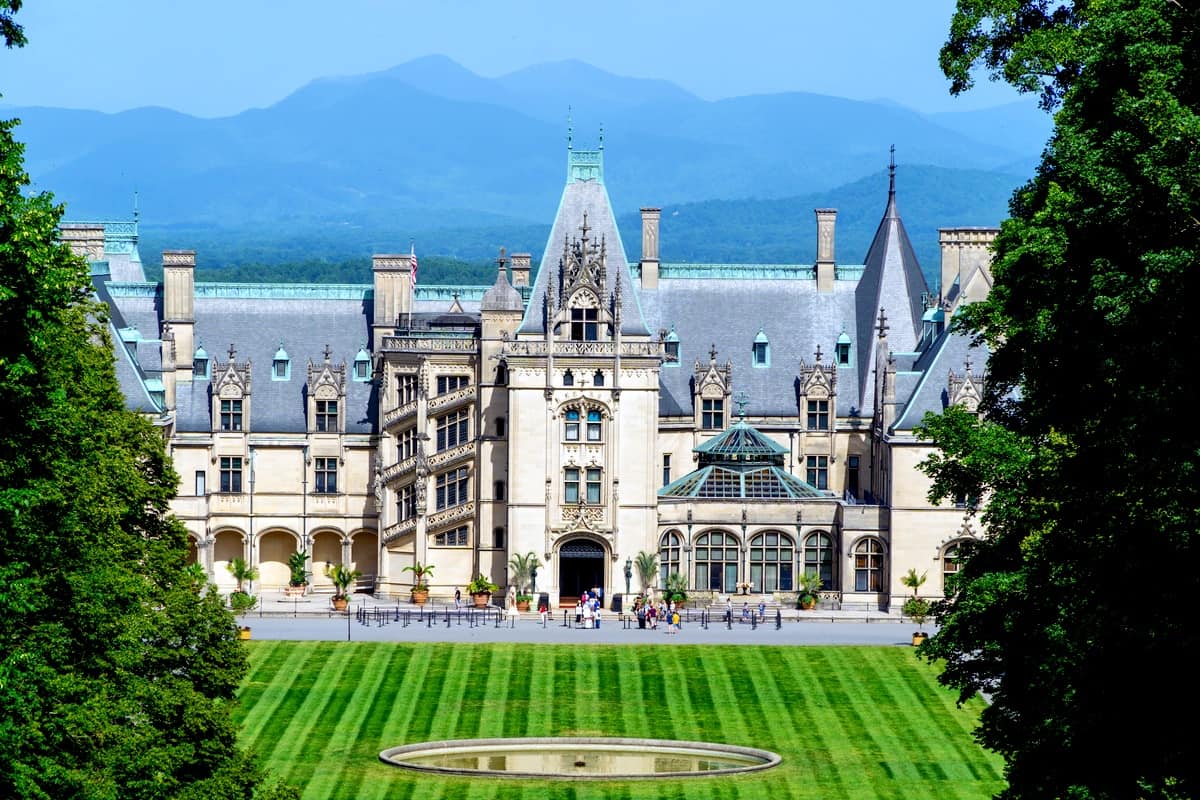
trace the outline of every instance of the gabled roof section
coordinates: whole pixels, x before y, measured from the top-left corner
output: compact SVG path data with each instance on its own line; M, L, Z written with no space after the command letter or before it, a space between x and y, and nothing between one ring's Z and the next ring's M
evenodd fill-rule
M577 236L584 223L585 213L592 240L605 244L606 258L604 300L616 290L624 298L621 319L621 334L648 336L650 332L644 321L630 277L627 259L610 201L603 180L603 150L575 150L568 147L568 178L533 287L519 334L543 334L545 329L547 290L551 275L559 270L561 258L571 238Z
M874 380L870 377L875 365L876 325L882 308L888 322L889 346L896 352L916 352L921 333L925 298L928 294L928 288L912 246L896 207L894 149L889 171L889 194L885 212L866 257L864 271L856 290L856 315L860 399L863 409L872 407Z

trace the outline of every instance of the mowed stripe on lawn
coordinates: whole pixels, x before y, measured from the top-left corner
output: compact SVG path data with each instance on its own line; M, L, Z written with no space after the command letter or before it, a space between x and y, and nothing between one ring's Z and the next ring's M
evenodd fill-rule
M1001 788L998 760L979 749L969 737L980 707L956 710L953 696L936 684L933 670L905 648L871 648L719 646L469 645L459 643L251 643L251 671L242 693L243 743L256 745L269 770L302 784L305 798L529 798L679 798L683 800L781 798L987 798ZM784 763L774 770L739 777L642 782L504 781L418 775L386 766L376 759L384 747L427 740L495 736L601 735L705 740L765 747L783 754Z

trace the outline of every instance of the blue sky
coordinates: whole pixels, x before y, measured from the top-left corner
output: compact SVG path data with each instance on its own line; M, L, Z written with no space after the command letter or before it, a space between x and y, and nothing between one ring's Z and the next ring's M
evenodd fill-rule
M335 4L325 0L31 0L17 16L31 42L21 51L0 51L0 102L9 105L50 105L113 111L156 104L203 116L221 116L271 104L316 77L374 72L427 54L445 54L480 75L497 76L536 63L575 58L617 74L668 79L707 99L767 92L807 91L861 99L888 99L924 111L978 108L1017 100L1011 88L984 80L967 97L951 98L935 61L954 6L953 0L728 1L712 0L602 0L590 3L545 0L344 0Z

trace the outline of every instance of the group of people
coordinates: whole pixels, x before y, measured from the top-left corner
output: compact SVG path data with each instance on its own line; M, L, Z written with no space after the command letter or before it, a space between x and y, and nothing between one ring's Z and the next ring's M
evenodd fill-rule
M576 627L581 627L586 629L601 628L602 590L598 589L593 589L582 594L575 607L575 621Z
M633 612L637 619L639 629L647 629L656 630L661 619L666 626L666 634L677 634L681 628L681 615L674 602L663 600L656 605L653 601L648 601L640 596L634 601Z
M741 610L741 623L745 624L749 624L755 621L755 616L757 616L757 622L761 625L765 620L766 605L765 601L760 600L757 609L757 615L750 607L748 602L744 602ZM725 609L725 622L732 623L733 619L733 607L732 600L727 598Z

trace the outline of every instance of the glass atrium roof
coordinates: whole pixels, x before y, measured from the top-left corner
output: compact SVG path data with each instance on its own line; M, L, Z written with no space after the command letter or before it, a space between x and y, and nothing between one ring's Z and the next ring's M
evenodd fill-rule
M804 482L783 468L783 462L787 449L767 437L741 419L719 435L693 449L699 456L700 468L658 490L658 497L730 499L798 499L827 497L825 493Z

